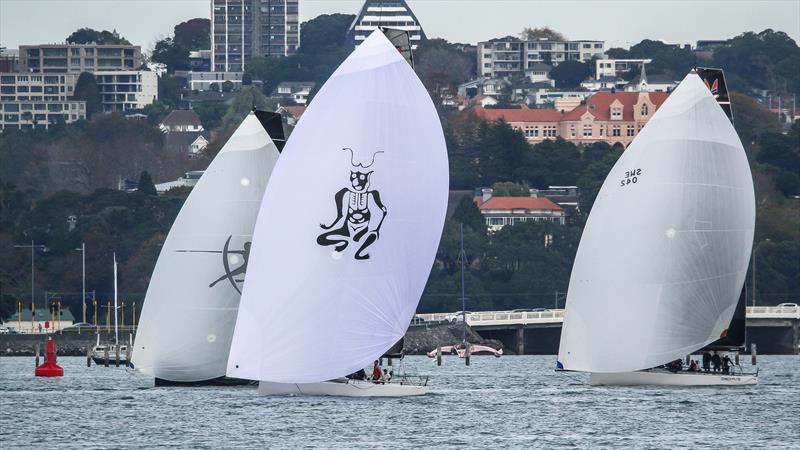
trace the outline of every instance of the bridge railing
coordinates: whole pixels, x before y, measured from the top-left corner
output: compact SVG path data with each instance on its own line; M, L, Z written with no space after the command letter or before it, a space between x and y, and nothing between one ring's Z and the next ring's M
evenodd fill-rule
M746 308L746 317L751 318L793 318L800 319L800 306L751 306Z
M471 326L516 325L536 324L559 323L563 322L565 310L561 309L550 309L552 310L519 312L509 311L487 311L466 313L467 324ZM800 306L758 306L746 308L746 316L751 319L766 319L771 318L800 319ZM434 313L430 314L416 314L411 325L418 325L434 323L450 323L461 322L461 315L457 313Z

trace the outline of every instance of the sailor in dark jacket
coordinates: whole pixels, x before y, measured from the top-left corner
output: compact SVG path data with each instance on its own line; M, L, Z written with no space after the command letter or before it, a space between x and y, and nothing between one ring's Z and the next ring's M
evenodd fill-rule
M711 358L711 362L713 367L713 372L715 373L720 371L721 369L721 362L722 362L721 358L717 352L715 351L712 356Z
M702 365L704 372L708 373L710 371L711 361L712 358L711 355L708 351L704 351L702 355Z

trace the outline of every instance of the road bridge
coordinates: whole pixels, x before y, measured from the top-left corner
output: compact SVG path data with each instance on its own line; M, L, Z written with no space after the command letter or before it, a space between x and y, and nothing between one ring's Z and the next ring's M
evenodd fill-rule
M520 354L556 354L559 346L561 328L565 311L560 309L538 311L487 311L466 313L466 323L484 338L501 340L506 348ZM747 349L752 341L757 343L759 354L800 354L800 306L757 306L747 308L746 315L747 337ZM460 313L435 313L433 314L417 314L411 324L451 322L461 322Z

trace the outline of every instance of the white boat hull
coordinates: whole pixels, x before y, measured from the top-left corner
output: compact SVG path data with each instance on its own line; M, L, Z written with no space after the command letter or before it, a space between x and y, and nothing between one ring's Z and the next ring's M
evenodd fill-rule
M263 396L290 395L325 396L360 397L403 397L424 395L428 393L428 388L424 386L394 383L386 384L376 384L369 381L356 381L350 380L346 382L336 382L332 381L316 383L304 383L296 384L268 382L264 381L259 382L258 394Z
M739 374L689 373L685 372L679 373L656 371L639 371L637 372L609 373L590 373L590 385L634 386L643 385L688 386L754 385L758 383L758 374Z

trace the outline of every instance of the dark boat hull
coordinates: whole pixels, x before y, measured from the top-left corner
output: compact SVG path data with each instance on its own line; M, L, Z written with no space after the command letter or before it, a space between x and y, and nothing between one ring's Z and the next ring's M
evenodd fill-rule
M222 376L214 379L189 382L181 382L161 379L159 378L155 378L155 387L202 387L211 386L215 387L238 386L257 386L258 382L256 381L233 378Z

